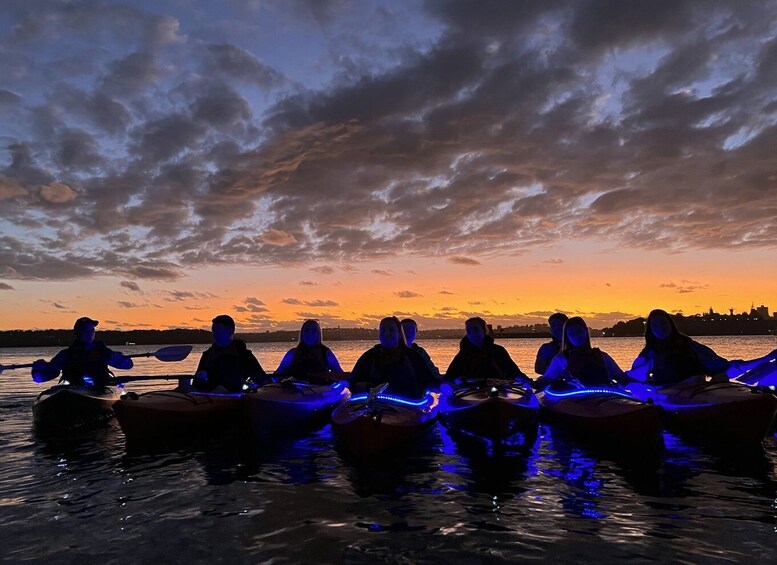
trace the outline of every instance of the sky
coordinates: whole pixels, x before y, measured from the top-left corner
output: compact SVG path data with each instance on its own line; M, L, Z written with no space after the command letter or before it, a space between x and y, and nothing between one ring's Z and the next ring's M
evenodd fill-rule
M478 314L494 325L541 323L555 310L582 316L598 329L660 308L684 314L777 305L777 1L658 0L428 0L222 0L86 1L2 0L0 10L0 329L68 328L82 314L101 320L99 329L207 328L215 314L232 314L242 332L296 328L304 318L319 318L324 326L375 326L384 315L415 316L422 329L461 327L465 319Z

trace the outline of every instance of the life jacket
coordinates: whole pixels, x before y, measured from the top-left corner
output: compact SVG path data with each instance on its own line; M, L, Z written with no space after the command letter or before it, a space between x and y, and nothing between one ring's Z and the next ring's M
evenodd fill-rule
M291 376L303 376L328 371L328 363L327 354L329 349L322 344L311 347L300 343L294 350L294 356L287 372Z
M460 350L459 355L465 369L465 373L461 375L453 375L456 377L461 376L474 379L506 379L510 377L499 365L496 358L496 346L493 339L489 336L485 336L483 347L477 347L465 336L460 343Z
M79 386L88 385L98 387L106 387L110 381L110 374L107 363L110 358L109 350L103 342L93 342L90 347L79 341L75 341L67 350L67 357L62 372L62 380L69 382L72 386ZM85 375L90 378L91 384L84 380Z
M696 375L702 375L706 373L706 369L691 348L689 340L681 339L669 344L650 350L652 354L652 363L649 381L657 385L664 385L677 383Z
M376 384L385 382L389 383L388 392L402 396L414 398L419 398L423 396L423 391L418 379L407 349L403 348L396 352L388 352L378 344L373 350L373 356L370 371L369 381Z
M567 371L581 383L586 386L606 385L611 384L612 380L607 369L601 350L597 348L572 348L564 352L564 355L567 360Z
M196 387L204 391L210 391L218 386L222 386L231 392L240 392L248 375L244 360L247 354L246 344L241 340L233 340L227 347L220 347L214 344L204 352L198 370L206 370L207 382Z

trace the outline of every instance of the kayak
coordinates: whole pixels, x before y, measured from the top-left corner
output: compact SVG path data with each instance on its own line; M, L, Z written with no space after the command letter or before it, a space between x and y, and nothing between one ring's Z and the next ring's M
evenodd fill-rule
M696 376L677 384L661 387L640 383L632 383L628 387L638 398L651 401L663 409L666 425L677 432L717 441L728 441L745 444L761 442L769 429L777 412L777 399L774 395L746 385L729 381L716 382Z
M243 418L247 428L257 435L264 435L270 432L295 430L328 422L334 408L343 401L350 397L350 392L345 381L323 384L317 384L295 379L287 379L280 382L267 384L245 394L243 402Z
M479 385L457 389L444 390L440 398L440 420L446 428L483 438L498 441L503 440L519 432L528 430L537 426L539 409L538 401L532 390L513 383L506 383L493 386Z
M429 393L421 399L409 399L387 394L379 394L370 400L367 393L352 395L347 401L340 404L332 413L332 428L336 441L352 454L358 457L367 457L382 453L417 439L434 426L438 413L439 394Z
M57 385L40 393L33 404L33 415L35 428L44 432L66 432L95 426L110 420L114 414L112 408L119 397L114 388L76 387L65 385Z
M189 435L193 432L198 433L221 430L230 425L236 425L239 420L239 409L243 393L218 393L168 391L153 391L141 394L125 393L114 405L114 412L128 442L151 442L164 438Z
M576 388L566 383L554 383L536 395L541 408L542 415L550 421L565 426L573 432L583 436L590 441L612 443L614 447L627 450L637 448L660 445L662 425L660 409L653 405L640 401L626 390L612 386L605 386L586 388Z

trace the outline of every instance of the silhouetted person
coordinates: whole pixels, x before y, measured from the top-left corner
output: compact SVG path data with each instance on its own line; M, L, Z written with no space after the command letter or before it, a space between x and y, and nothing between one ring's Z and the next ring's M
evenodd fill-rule
M418 329L417 323L413 319L408 318L401 320L401 323L406 340L408 346L422 357L426 363L435 379L440 379L440 373L438 368L436 367L427 351L415 341Z
M427 364L419 354L408 347L400 321L395 317L387 317L382 320L379 327L379 343L364 353L357 361L351 373L349 387L352 392L365 391L379 384L388 383L389 387L385 392L412 398L422 398L429 386L435 384L435 380Z
M528 377L522 372L511 358L505 348L494 343L493 338L487 334L487 327L483 318L475 317L465 321L466 335L460 342L460 349L450 364L443 379L447 382L458 379L471 380L496 380L529 382Z
M710 375L722 379L735 377L768 361L777 358L777 349L760 358L747 361L741 360L730 361L718 355L710 348L697 342L679 331L673 318L664 310L654 309L648 316L645 327L645 346L636 359L629 374L633 379L649 382L658 385L666 385L681 382L693 376Z
M32 377L35 382L44 382L55 378L62 372L61 382L66 382L74 386L92 386L96 388L103 388L110 384L110 374L108 366L123 369L129 369L133 367L132 359L107 347L102 341L95 341L95 328L99 322L87 317L82 317L77 320L74 325L75 340L68 348L60 351L49 363L42 359L35 361L32 368Z
M544 344L538 350L534 369L537 374L543 374L548 368L552 360L561 350L561 343L564 325L568 318L565 314L558 312L551 315L548 319L548 324L551 335L551 341Z
M343 373L342 369L335 355L327 346L322 343L322 332L319 322L315 320L306 320L301 326L298 345L287 352L274 373L277 376L314 377L318 374L328 372Z
M543 376L537 382L537 387L541 388L554 381L560 379L574 380L587 387L593 387L599 385L611 385L614 381L625 382L629 380L625 373L609 355L598 348L591 347L589 330L583 319L579 317L574 317L567 320L563 327L560 353L555 356Z
M203 392L217 392L223 390L230 392L241 392L245 383L249 379L260 384L267 375L256 358L242 340L234 339L235 323L229 315L218 315L212 321L212 333L214 343L202 355L196 370L193 385L195 390Z

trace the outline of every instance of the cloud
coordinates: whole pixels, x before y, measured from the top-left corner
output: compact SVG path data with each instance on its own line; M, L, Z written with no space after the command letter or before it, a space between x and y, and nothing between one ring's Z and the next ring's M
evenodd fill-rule
M233 307L235 311L243 313L246 312L257 313L270 312L263 301L255 297L246 297L242 306L238 305Z
M264 242L272 245L281 246L291 245L298 242L293 235L280 230L270 230L262 234L261 239Z
M317 283L313 281L301 281L298 283L302 286L318 286L318 283Z
M320 300L306 301L293 298L287 298L280 301L283 303L291 305L314 307L335 307L340 305L336 302L331 300Z
M121 281L120 286L128 289L131 291L140 292L141 290L140 286L136 283L131 281Z
M695 292L699 290L704 290L709 288L709 285L694 281L682 280L679 284L672 282L660 284L658 288L667 288L676 290L679 294L686 294Z
M445 295L454 295L455 293L446 290L442 290L438 292L438 294Z
M448 259L449 262L460 265L468 265L472 266L477 265L482 265L479 261L471 258L460 256L453 256Z
M2 282L0 282L0 290L14 290L14 287L6 283Z
M406 290L402 291L400 291L394 292L394 295L400 298L406 299L413 298L421 297L422 295L418 293L412 291Z
M12 267L20 279L67 280L119 273L130 278L176 281L190 268L220 266L359 265L404 258L442 258L459 265L478 265L489 259L512 257L555 243L582 240L669 253L699 249L773 249L777 244L777 212L774 202L777 64L771 3L637 2L555 0L551 2L496 2L481 6L454 1L372 9L358 4L293 2L271 8L239 1L213 19L206 3L191 3L184 36L178 4L150 13L128 5L15 3L6 23L10 31L2 46L0 105L5 153L0 165L0 214L25 250L0 249L0 272ZM291 65L276 54L296 51L301 36L317 47ZM51 225L71 236L54 242ZM333 267L319 266L313 272L333 275ZM261 10L272 10L273 18L256 17ZM273 36L273 50L261 42Z
M393 276L392 273L385 270L378 269L374 269L370 271L374 274L376 274L382 276Z
M563 259L557 258L550 258L545 260L544 259L543 263L556 265L554 264L560 264L564 263Z
M124 308L138 308L142 306L142 305L127 301L118 301L119 306L123 307Z

